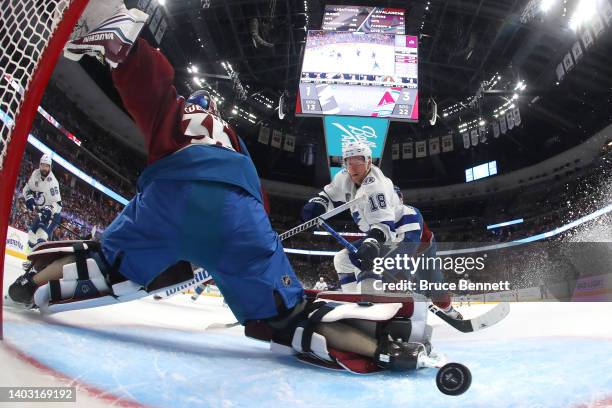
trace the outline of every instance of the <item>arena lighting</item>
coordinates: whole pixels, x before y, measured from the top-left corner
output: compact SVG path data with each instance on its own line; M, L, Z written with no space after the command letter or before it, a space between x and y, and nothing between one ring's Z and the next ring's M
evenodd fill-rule
M525 219L521 218L519 219L517 219L509 221L496 224L489 225L487 226L487 230L489 230L506 226L523 223Z
M596 12L596 0L580 0L576 7L573 15L571 16L569 25L572 30L576 31L580 26L589 21Z
M494 250L520 245L545 239L558 235L564 232L594 219L608 213L612 212L612 204L611 204L594 212L562 226L547 232L538 234L525 238L509 242L479 247L444 251L438 251L437 256L447 255L464 254ZM305 250L300 249L284 248L285 253L326 256L334 256L338 251L327 251Z
M545 13L550 9L555 2L555 0L542 0L542 1L540 4L540 10Z

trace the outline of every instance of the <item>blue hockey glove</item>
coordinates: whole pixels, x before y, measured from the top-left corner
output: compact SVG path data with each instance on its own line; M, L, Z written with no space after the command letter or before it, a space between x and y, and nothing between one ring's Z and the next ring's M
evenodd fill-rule
M361 269L364 271L369 271L373 269L374 259L378 257L380 253L380 245L376 239L372 238L366 238L359 247L356 254L357 258L361 261Z
M35 205L35 201L33 197L29 197L26 201L26 208L31 211L34 211Z
M319 197L315 197L305 204L302 210L301 215L301 219L303 223L314 218L318 217L326 212L326 206L324 202L324 199Z
M40 219L41 223L46 224L51 220L52 213L51 208L47 206L42 209L40 213Z

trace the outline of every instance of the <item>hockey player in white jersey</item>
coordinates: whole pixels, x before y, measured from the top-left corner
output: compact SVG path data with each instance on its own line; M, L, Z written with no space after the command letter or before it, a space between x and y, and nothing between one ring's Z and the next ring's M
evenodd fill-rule
M334 256L334 265L344 291L353 291L360 290L361 282L367 279L380 278L372 273L374 258L380 256L381 244L399 242L403 239L406 226L396 225L396 221L401 220L403 205L395 193L392 181L386 177L378 167L372 164L371 149L363 142L353 142L343 146L343 157L344 169L336 175L330 184L326 185L322 191L305 205L302 211L302 219L306 220L314 218L334 208L336 204L347 202L360 197L366 197L350 209L353 218L359 229L367 234L365 239L357 243L358 251L356 256L351 255L346 248Z
M319 282L318 280L313 287L314 290L323 291L324 291L328 290L328 286L323 277L322 276L319 278Z
M343 146L343 161L344 169L336 175L330 184L326 185L322 191L305 205L302 211L302 220L310 220L334 208L335 205L364 197L360 202L350 209L354 220L360 230L367 234L364 240L354 243L358 250L356 254L350 253L346 248L334 255L334 264L343 292L359 292L372 291L375 281L381 279L381 275L373 272L375 258L394 255L399 251L412 256L427 252L435 257L435 243L432 232L427 228L419 211L413 207L404 204L392 181L384 175L378 167L372 164L370 147L361 142L353 142ZM434 303L454 318L461 318L460 314L453 309L448 295L436 293ZM441 271L432 271L430 275L418 270L419 278L435 281L442 281ZM394 275L392 279L401 279L405 277ZM425 293L428 297L433 294Z
M28 243L30 250L38 244L52 239L53 232L62 219L60 214L62 207L60 190L58 181L51 170L52 164L51 156L44 153L39 162L39 168L34 170L31 176L23 189L22 193L25 203L27 209L35 213L34 219L28 230Z

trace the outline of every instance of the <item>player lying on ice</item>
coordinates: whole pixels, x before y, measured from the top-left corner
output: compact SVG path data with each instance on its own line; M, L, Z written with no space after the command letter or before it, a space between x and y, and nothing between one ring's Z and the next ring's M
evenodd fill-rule
M341 204L359 199L350 209L353 218L359 229L367 234L365 238L352 244L358 249L354 255L347 249L340 250L334 257L334 264L343 292L352 292L381 294L382 285L376 285L377 281L396 283L403 280L416 282L423 280L430 282L443 282L443 275L439 268L419 268L415 271L394 269L386 270L382 274L373 272L375 258L402 256L436 258L436 241L418 209L404 204L401 192L383 173L380 168L372 164L372 153L368 145L360 140L343 145L343 170L337 173L330 184L326 185L320 193L305 204L302 210L301 219L305 221L315 218ZM453 319L462 319L461 314L453 308L450 297L446 292L418 292L433 300L434 304Z
M258 175L243 142L220 117L214 102L206 91L200 89L186 99L178 95L173 84L174 70L161 52L137 37L147 17L143 12L124 9L106 20L87 34L66 44L66 56L76 60L87 54L106 60L112 69L112 78L124 104L143 135L148 153L148 165L138 179L138 193L105 231L100 241L69 241L46 243L36 247L29 257L35 270L19 278L8 290L13 301L25 304L35 304L45 313L121 302L142 297L193 278L192 264L204 267L214 279L232 311L249 336L294 349L299 356L318 365L361 372L384 370L409 370L430 364L428 331L424 321L409 320L419 305L404 297L401 302L386 298L363 303L360 295L337 295L333 302L323 297L308 299L284 252L278 236L272 228L263 206Z

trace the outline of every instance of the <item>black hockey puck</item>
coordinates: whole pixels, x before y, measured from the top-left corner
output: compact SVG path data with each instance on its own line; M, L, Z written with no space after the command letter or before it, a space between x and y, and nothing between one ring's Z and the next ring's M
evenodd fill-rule
M448 363L439 370L436 377L436 385L441 392L448 395L455 396L462 394L470 387L472 379L470 370L464 365L457 363Z

